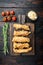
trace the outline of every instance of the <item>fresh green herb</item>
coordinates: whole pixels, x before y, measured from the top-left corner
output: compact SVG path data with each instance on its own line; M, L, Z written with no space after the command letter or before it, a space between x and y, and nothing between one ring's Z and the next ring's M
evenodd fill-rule
M8 32L9 24L7 23L5 23L3 27L3 38L4 44L3 51L6 56L6 53L10 53L8 51Z

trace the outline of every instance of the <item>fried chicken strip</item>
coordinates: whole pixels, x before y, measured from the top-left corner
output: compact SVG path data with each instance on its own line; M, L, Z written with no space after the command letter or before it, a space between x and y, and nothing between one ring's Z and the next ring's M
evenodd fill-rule
M13 44L13 48L20 48L18 49L28 48L30 45L27 43L25 43L21 44L23 43L18 43L14 42Z
M28 36L31 32L26 31L22 30L23 31L14 31L14 35L13 33L14 36L20 36L18 35L24 36Z
M12 42L30 42L30 38L25 37L21 37L15 36L14 38L13 36Z
M31 51L32 49L32 47L25 49L14 49L13 47L13 52L18 53L26 53Z
M15 29L19 29L30 30L29 26L20 24L13 24L13 26Z

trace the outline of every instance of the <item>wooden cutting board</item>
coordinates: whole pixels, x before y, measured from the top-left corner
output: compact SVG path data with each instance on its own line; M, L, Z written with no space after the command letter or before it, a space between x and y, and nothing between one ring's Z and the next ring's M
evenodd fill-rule
M32 47L33 48L31 52L26 53L22 53L22 55L35 55L35 25L32 23L24 23L29 26L30 26L31 35L30 33L29 38L31 39L30 44ZM14 29L13 26L14 23L13 23L11 24L10 25L10 54L13 55L21 55L19 54L15 54L13 51L13 43L12 42Z

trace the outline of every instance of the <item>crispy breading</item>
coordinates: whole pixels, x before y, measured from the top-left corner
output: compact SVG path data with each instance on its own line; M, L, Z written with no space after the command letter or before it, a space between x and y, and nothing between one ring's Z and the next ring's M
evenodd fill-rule
M13 44L13 48L19 48L20 49L27 48L31 45L28 43L18 43L14 42Z
M30 42L30 38L25 37L21 37L15 36L14 38L13 36L12 42Z
M22 30L23 31L14 31L13 35L16 36L21 36L19 35L24 36L28 36L31 32L26 31Z
M18 53L26 53L31 51L32 49L32 47L25 49L17 49L13 48L13 52Z
M13 24L13 26L15 29L19 29L30 30L29 26L24 24L25 25L19 24Z

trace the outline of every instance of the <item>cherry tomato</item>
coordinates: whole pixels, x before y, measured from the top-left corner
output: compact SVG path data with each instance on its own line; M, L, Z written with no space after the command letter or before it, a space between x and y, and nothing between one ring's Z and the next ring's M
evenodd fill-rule
M5 17L3 17L3 21L6 22L7 22L7 18Z
M9 15L7 18L8 21L11 21L11 17Z
M13 16L12 19L12 21L16 21L17 20L16 16Z
M6 15L10 15L10 12L8 11L6 11Z
M2 12L2 16L5 16L5 12Z
M12 10L11 12L10 10L10 14L13 15L16 13Z

